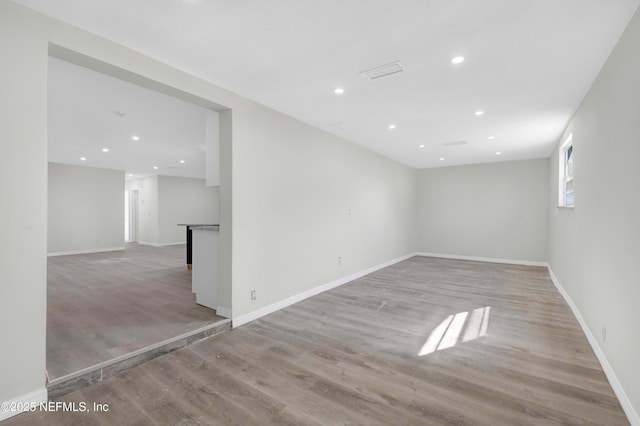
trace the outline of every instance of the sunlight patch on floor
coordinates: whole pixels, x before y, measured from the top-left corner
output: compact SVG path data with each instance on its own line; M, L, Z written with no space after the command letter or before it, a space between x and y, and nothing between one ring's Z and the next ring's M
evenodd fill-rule
M454 315L450 315L441 322L432 332L420 350L417 355L422 356L427 355L439 350L450 348L459 343L465 343L486 335L488 331L488 326L491 306L482 308L478 308L472 311L458 313Z

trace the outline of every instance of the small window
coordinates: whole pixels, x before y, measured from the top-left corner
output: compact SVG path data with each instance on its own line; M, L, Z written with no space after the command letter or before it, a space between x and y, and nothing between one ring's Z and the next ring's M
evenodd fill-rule
M573 175L574 167L573 163L574 159L573 152L572 134L570 134L566 141L563 144L560 149L559 156L559 207L574 207L574 182Z

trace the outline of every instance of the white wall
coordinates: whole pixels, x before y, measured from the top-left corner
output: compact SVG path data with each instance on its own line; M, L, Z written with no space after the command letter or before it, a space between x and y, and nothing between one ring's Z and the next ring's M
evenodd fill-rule
M205 224L219 224L219 187L207 187L205 179L199 179L163 176L158 176L158 244L165 244L186 242L186 232L184 227L177 227L178 223Z
M558 147L550 158L550 197L551 207L550 264L553 271L574 302L612 367L637 414L640 410L640 374L637 366L640 355L640 311L637 306L640 299L640 199L638 185L640 181L640 57L640 12L637 12L606 63L562 137L561 143L573 132L574 161L575 209L562 209L557 207L558 193ZM607 328L607 337L604 341L600 330L604 324Z
M206 185L212 187L220 187L220 120L219 113L208 109L205 114L206 132Z
M205 179L200 179L164 176L150 176L142 178L128 180L126 186L130 190L138 190L139 204L139 243L153 245L166 245L186 242L186 232L184 227L176 226L180 223L203 224L219 224L219 187L207 187Z
M548 253L548 159L530 160L425 169L418 171L417 201L418 217L418 232L417 251L429 253L540 262L546 262Z
M220 307L228 308L230 312L225 312L226 317L231 316L232 296L233 252L232 248L233 212L233 204L232 200L233 186L232 168L228 165L232 164L233 154L233 146L232 142L233 132L233 110L220 111L219 117L220 135L220 184L219 188L220 204L219 208L220 238L218 289L218 302Z
M123 197L124 187L124 172L113 170L75 166L53 163L49 163L48 174L48 253L53 254L62 254L72 252L95 251L124 248L124 201Z
M239 118L234 110L233 227L233 314L234 318L378 264L413 252L413 235L415 224L415 170L283 115L256 105ZM256 290L257 301L250 301L251 290ZM338 256L343 261L338 266Z
M16 17L13 5L3 1L0 5L0 54L2 58L0 69L0 143L2 147L0 158L0 232L2 243L0 247L0 335L2 339L0 354L0 402L33 392L43 392L45 380L46 284L47 226L47 73L47 45L35 35L39 31L37 22ZM0 420L5 414L0 411Z

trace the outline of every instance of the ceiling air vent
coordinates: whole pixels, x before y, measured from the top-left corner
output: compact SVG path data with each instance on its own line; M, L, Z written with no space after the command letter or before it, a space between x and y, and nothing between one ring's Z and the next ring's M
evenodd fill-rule
M404 67L398 62L394 62L389 64L384 65L360 72L361 75L371 80L382 78L387 76L399 73L404 71Z
M451 142L443 143L443 146L457 146L464 145L467 143L464 141L453 141L455 142Z

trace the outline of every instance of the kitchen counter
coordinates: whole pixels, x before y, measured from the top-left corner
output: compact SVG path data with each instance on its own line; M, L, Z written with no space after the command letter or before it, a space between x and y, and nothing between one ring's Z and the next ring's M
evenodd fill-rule
M190 271L192 268L192 229L196 227L217 227L219 230L219 224L178 224L177 226L186 226L186 241L187 245L186 260L187 266Z

